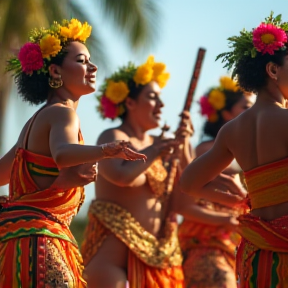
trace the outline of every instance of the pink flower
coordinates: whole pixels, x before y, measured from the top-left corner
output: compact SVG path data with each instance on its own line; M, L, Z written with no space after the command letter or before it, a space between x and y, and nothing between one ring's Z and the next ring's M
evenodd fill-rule
M116 105L111 101L104 95L101 98L100 102L101 104L103 114L105 118L108 118L113 119L117 117L117 114L118 110L117 105Z
M257 51L262 52L262 54L268 53L273 56L275 50L277 50L282 47L285 45L283 44L287 42L287 37L286 32L282 29L272 24L269 24L261 23L257 28L253 30L253 44Z
M201 113L204 117L204 115L208 117L208 119L211 115L216 113L215 109L212 106L209 101L207 95L206 97L205 95L201 97L199 102L200 104L201 109Z
M22 71L28 74L32 74L33 72L42 68L44 64L40 47L38 44L28 42L24 45L21 48L19 52L18 57L21 63L22 69Z

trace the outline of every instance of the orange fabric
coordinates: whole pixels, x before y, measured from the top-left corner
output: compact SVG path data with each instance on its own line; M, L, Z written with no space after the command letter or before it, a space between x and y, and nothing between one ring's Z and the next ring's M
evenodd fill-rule
M57 167L51 158L35 154L21 148L19 148L16 153L13 165L9 190L9 197L0 203L1 210L0 211L0 287L48 287L50 281L64 281L67 287L75 288L86 287L86 283L81 276L82 272L82 261L77 244L69 228L70 223L73 217L78 211L80 206L84 199L84 191L82 187L73 188L65 191L55 188L39 189L31 177L27 168L27 161L39 164L45 167ZM57 271L54 269L57 264ZM63 271L62 275L59 271Z
M225 232L219 228L219 227L195 222L184 219L184 221L179 225L178 236L184 259L183 266L186 288L195 288L236 287L235 264L235 253L236 247L240 242L240 238L239 234L230 232Z
M288 260L288 216L284 216L270 221L265 221L250 214L246 214L239 217L240 226L239 227L239 232L244 236L237 252L236 270L238 277L239 288L279 288L288 287L288 274L287 270Z
M104 201L97 200L92 202L88 213L89 221L85 233L84 241L81 248L85 266L86 266L96 253L101 246L107 236L112 233L120 240L128 246L129 250L129 254L127 266L128 279L130 288L184 288L184 280L183 271L181 265L182 260L176 261L180 265L172 265L168 260L175 259L178 253L179 245L172 242L178 241L172 235L169 247L161 247L158 252L153 253L145 251L146 246L149 246L147 239L154 241L154 236L150 234L141 227L141 234L134 231L126 226L127 221L137 230L138 223L127 211L115 204L107 202L107 211L103 211L105 208ZM100 220L97 216L98 212L93 209L98 203L103 214L108 211L112 217L110 218L105 214ZM129 243L120 232L128 230L133 239L135 238L134 243ZM166 260L160 262L156 260L154 265L149 265L143 261L150 262L161 257ZM175 244L176 249L169 251L170 247L174 247ZM142 247L140 255L137 247ZM161 240L153 245L157 246ZM117 216L113 214L117 212ZM115 227L111 227L114 223ZM172 255L169 257L169 252ZM127 219L127 213L129 215ZM141 235L143 238L141 241Z
M244 173L245 178L249 193L249 197L251 202L251 208L254 209L270 206L286 202L288 202L288 187L287 183L288 179L288 157L279 161L264 165L251 170Z
M168 268L162 269L154 267L149 266L143 262L130 250L129 252L128 265L128 277L129 287L134 288L184 288L183 280L184 280L182 266L173 266Z

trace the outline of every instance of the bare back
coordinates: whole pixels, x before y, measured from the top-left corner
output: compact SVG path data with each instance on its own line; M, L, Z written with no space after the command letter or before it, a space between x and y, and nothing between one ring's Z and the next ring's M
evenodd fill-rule
M244 171L248 171L254 168L280 160L284 158L288 157L288 132L286 129L285 124L288 120L288 113L287 109L283 108L276 104L266 103L260 101L255 103L253 107L248 110L235 119L229 122L225 129L225 133L227 141L227 145L241 167ZM256 209L252 212L256 215L269 220L287 214L288 203L284 203L275 206Z
M228 147L244 171L248 171L256 167L280 160L288 156L288 132L285 131L285 124L288 119L288 110L280 107L275 104L272 109L272 106L257 105L257 102L254 106L235 119L228 123L229 127L225 133L229 133L228 142Z

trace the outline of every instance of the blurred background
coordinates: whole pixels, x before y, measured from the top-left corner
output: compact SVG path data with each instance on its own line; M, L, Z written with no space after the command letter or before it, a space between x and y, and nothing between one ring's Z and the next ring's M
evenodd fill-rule
M195 133L191 141L194 146L200 141L202 125L204 120L199 113L198 99L212 86L217 85L221 75L229 75L220 61L214 62L218 54L229 50L227 38L238 34L244 27L248 30L258 26L273 10L275 15L282 14L282 20L288 20L288 0L244 0L240 1L226 0L203 0L199 1L191 0L76 0L0 0L0 155L6 153L15 143L24 124L39 107L29 105L22 101L15 88L11 75L4 74L5 61L9 55L21 47L27 40L27 33L32 27L46 26L54 20L69 19L75 17L92 25L92 36L88 44L92 60L98 66L97 81L99 88L103 79L119 67L132 60L136 65L144 63L148 55L154 55L156 61L166 63L171 78L162 92L162 98L165 104L162 116L162 124L166 123L171 126L171 132L175 130L178 123L178 116L182 109L190 80L198 48L202 47L207 50L191 110ZM82 97L78 110L82 131L86 144L94 145L100 133L105 129L118 125L118 121L102 120L96 110L96 93ZM73 221L72 230L80 243L82 235L86 220L86 215L89 204L94 197L94 183L86 186L86 199L78 215ZM0 194L8 194L8 186L0 187ZM154 130L152 134L159 134L160 130Z

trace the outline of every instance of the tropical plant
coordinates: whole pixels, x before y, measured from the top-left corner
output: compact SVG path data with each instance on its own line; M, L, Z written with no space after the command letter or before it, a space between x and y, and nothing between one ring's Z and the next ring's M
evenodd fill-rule
M1 0L0 3L0 93L0 153L2 152L3 138L3 124L8 101L10 94L12 81L10 75L4 74L5 62L9 54L16 53L22 43L27 40L27 34L33 27L42 26L46 26L54 20L60 21L61 19L75 17L82 21L86 20L93 25L90 49L93 53L92 56L99 65L106 63L107 56L104 51L106 51L102 40L99 35L101 35L101 25L97 30L97 26L88 14L87 6L82 3L87 3L88 1L52 0ZM100 9L105 15L104 19L112 21L116 29L127 37L128 43L135 49L144 48L151 44L156 38L156 34L159 18L159 12L154 0L99 0L88 2L93 9Z

